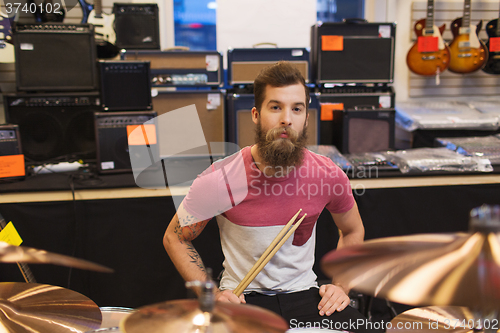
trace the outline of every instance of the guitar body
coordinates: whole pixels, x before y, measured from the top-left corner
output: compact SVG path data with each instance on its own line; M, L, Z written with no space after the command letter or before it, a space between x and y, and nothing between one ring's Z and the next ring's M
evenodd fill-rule
M445 24L438 28L433 25L432 34L426 34L424 30L426 19L422 19L416 23L414 29L417 37L426 36L438 37L438 50L431 52L419 52L418 41L412 46L407 55L406 61L409 68L415 74L427 76L432 76L441 73L448 68L450 56L449 49L442 39L442 34L445 29Z
M451 29L454 37L449 46L450 50L450 63L448 69L453 72L458 73L470 73L481 69L485 64L488 58L488 52L484 43L477 37L482 25L482 21L480 21L476 27L472 26L468 27L462 27L462 18L459 18L453 21Z
M485 65L482 69L485 72L489 74L500 74L500 51L493 52L489 51L490 49L490 40L487 40L486 47L489 53L488 59ZM494 19L489 22L486 26L486 31L489 37L489 38L496 37L500 37L500 33L498 33L498 26L500 19Z
M14 45L10 43L11 33L11 24L9 18L4 16L0 14L0 63L11 63L15 62L15 56Z
M92 11L89 16L87 20L89 24L93 24L96 36L96 40L104 40L112 44L114 44L116 40L116 34L113 28L114 24L114 15L112 14L110 15L102 13L99 18L95 15L95 11Z

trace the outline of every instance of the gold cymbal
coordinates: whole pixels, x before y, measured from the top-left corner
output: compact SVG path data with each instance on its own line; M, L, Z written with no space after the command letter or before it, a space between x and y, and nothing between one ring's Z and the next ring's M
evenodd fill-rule
M474 327L478 327L478 325L484 329L493 329L497 332L499 325L498 320L494 319L481 319L475 318L474 314L466 307L448 306L432 306L428 307L416 308L404 312L392 319L387 329L387 333L450 333L474 333Z
M0 286L0 332L19 333L70 333L85 332L100 327L102 318L100 309L95 303L80 293L60 287L42 284L32 283L2 282Z
M199 302L196 300L175 300L143 307L138 309L124 320L120 326L122 331L129 333L158 333L171 332L182 333L195 332L200 333L204 332L221 333L227 332L252 333L262 332L273 333L285 332L288 328L286 321L277 314L253 305L216 302L212 313L202 312L199 307Z
M419 306L434 305L443 305L465 306L475 311L480 310L484 312L500 310L500 233L479 231L474 233L428 234L382 238L368 241L362 244L344 248L326 254L321 261L323 271L343 286L396 302Z
M114 271L109 268L89 261L68 256L49 252L32 248L20 246L14 246L0 241L0 263L15 263L17 262L43 264L52 264L77 268L87 270L91 270L101 272L105 272L109 273Z

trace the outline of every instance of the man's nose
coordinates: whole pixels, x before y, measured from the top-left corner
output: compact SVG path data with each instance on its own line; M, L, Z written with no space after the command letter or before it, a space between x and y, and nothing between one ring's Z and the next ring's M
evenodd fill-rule
M285 126L291 126L291 111L287 110L283 110L281 113L280 121L280 125Z

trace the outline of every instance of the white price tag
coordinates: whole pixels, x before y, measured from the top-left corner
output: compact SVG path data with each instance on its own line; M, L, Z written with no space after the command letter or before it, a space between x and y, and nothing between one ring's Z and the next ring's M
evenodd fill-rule
M218 108L221 104L221 101L220 94L208 94L207 99L207 110L214 110Z
M380 96L379 99L379 106L382 108L391 108L391 97L389 96Z
M384 38L390 38L391 36L391 29L390 25L380 25L379 28L379 37Z
M207 71L217 71L219 68L219 57L215 55L206 55L206 67Z

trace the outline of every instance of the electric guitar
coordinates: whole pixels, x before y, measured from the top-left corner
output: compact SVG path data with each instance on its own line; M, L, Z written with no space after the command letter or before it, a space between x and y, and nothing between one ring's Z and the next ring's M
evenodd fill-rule
M24 278L27 283L36 283L36 281L33 274L27 264L18 262L17 264ZM7 224L5 220L1 214L0 215L0 231L4 229L5 228Z
M439 29L434 23L434 0L428 0L427 5L427 17L416 22L414 29L417 36L417 42L412 46L407 55L406 61L409 68L415 74L427 76L436 75L444 71L448 67L450 55L448 47L442 38L442 34L446 27L444 23Z
M118 55L120 50L114 44L116 40L116 34L114 28L114 14L104 14L102 11L102 0L95 0L93 5L89 4L84 0L79 0L83 14L82 23L94 24L95 38L98 58L112 58Z
M489 56L487 61L485 65L482 70L489 74L500 74L500 18L489 21L486 26L486 31L489 38L486 44L486 47L489 52Z
M15 56L14 45L12 44L12 40L11 19L4 15L0 13L0 63L11 63L15 62Z
M458 18L453 21L451 27L453 35L453 39L449 46L450 48L450 59L449 70L456 73L468 73L476 71L482 68L486 63L488 56L488 52L485 45L478 37L478 33L480 32L482 25L482 20L475 27L470 24L470 16L471 0L464 0L464 13L462 18Z

